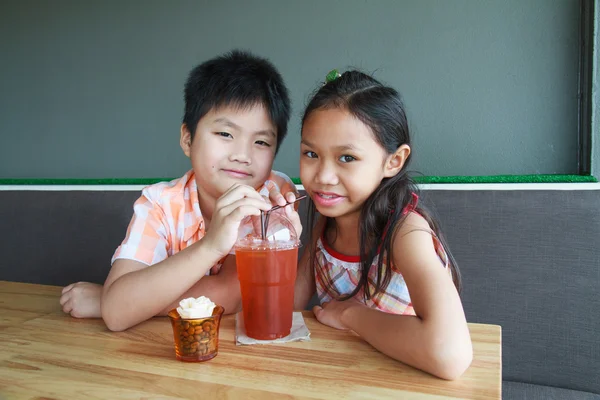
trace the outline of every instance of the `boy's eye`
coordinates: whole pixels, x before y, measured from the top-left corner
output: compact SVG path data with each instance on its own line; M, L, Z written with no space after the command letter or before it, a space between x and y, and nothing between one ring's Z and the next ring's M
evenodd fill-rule
M356 160L356 158L352 156L348 155L344 155L340 157L339 160L344 163L348 163Z
M318 155L314 152L310 151L305 151L304 154L306 156L309 158L316 158L317 156Z
M232 139L232 135L226 132L217 132L217 135L224 137L229 137L227 138L231 137Z
M271 147L271 144L268 143L264 141L259 141L261 140L255 142L255 143L261 146Z

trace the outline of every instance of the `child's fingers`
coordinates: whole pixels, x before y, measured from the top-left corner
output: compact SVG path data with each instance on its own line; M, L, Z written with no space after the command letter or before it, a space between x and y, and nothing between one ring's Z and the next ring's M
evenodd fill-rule
M216 204L216 208L224 207L244 198L248 198L258 200L263 203L267 204L263 197L253 188L249 186L236 184L220 197ZM269 203L267 209L272 208Z
M67 301L63 306L62 309L64 313L70 314L73 309L73 304L71 301Z
M269 193L269 199L272 203L280 206L284 206L286 204L286 200L282 194L281 194L277 188L273 188Z
M313 309L316 319L321 323L336 329L343 330L349 330L339 319L340 310L333 306L337 303L324 302L321 306L315 306Z
M316 318L319 320L321 318L319 318L323 310L324 309L320 306L317 305L313 307L313 313L314 313Z
M317 305L313 307L313 314L314 312L316 318L320 323L328 326L332 326L332 325L328 320L327 313L324 309L323 307ZM322 305L325 306L325 304Z
M226 190L221 197L222 197L230 193L236 189L237 187L241 186L241 184L235 183Z
M285 213L288 218L291 222L295 230L298 237L300 237L303 228L301 223L299 214L293 209L293 205L289 205L285 207Z
M241 205L233 210L228 217L236 223L240 221L247 216L252 216L252 215L256 216L260 215L260 210L255 207L247 205Z
M71 299L71 294L72 293L68 292L64 294L60 297L60 305L63 306Z
M239 198L252 198L260 200L264 202L267 202L262 195L253 188L249 186L245 185L239 185L230 192L229 195L232 198L238 199Z
M242 198L217 210L217 214L222 218L226 218L230 216L237 211L236 216L240 216L240 212L247 213L240 218L242 218L248 215L260 215L260 210L267 211L272 207L266 203L262 199L258 200L253 198ZM243 208L243 210L239 209Z
M256 200L247 201L251 199L243 199L238 202L221 210L222 214L222 226L229 226L237 224L239 227L239 224L245 217L250 216L260 216L261 212L261 206L256 204L251 203Z
M293 192L289 192L285 194L285 197L288 203L293 203L296 199L296 197L294 193Z
M223 199L230 197L232 194L233 193L239 192L241 189L243 192L245 184L243 185L237 183L235 184L234 184L226 191L221 195L220 200Z
M73 283L63 288L61 293L63 294L71 289L75 284L76 283Z

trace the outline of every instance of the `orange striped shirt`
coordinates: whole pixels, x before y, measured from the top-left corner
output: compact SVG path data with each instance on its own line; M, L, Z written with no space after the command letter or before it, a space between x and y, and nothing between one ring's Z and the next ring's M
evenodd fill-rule
M164 260L203 238L206 232L204 220L200 211L197 187L193 170L189 170L183 177L167 182L162 182L143 188L141 197L134 204L134 214L129 225L125 238L112 257L111 264L118 259L128 259L137 261L150 266ZM273 170L268 178L258 191L261 195L268 197L271 190L275 188L284 194L290 191L296 192L295 186L288 176ZM213 268L212 273L218 272L218 268Z

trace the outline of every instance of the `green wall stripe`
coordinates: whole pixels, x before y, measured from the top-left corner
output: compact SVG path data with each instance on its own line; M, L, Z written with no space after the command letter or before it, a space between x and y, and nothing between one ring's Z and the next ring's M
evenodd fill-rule
M424 184L450 184L454 183L458 184L481 183L580 183L599 182L594 176L572 175L494 175L492 176L418 176L414 178L417 183ZM167 181L173 178L107 178L105 179L0 179L0 185L147 185L162 181ZM301 184L300 178L292 178L295 184Z

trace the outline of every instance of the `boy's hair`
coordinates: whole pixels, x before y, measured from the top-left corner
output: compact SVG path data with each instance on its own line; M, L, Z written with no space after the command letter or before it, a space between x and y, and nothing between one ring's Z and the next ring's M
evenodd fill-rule
M400 94L394 89L384 85L372 77L359 71L347 71L336 79L330 81L318 89L310 101L303 115L302 125L313 111L325 109L340 108L345 110L365 124L372 132L374 138L388 154L393 154L403 144L410 145L409 127L404 106ZM361 209L359 224L361 271L360 279L354 291L344 298L351 298L363 289L366 300L385 290L391 279L390 262L383 264L384 257L377 257L377 274L373 294L370 289L368 276L372 264L380 249L384 250L389 260L393 259L393 240L398 228L407 216L403 213L413 201L413 195L419 192L406 170L411 158L410 154L401 171L395 176L383 179L380 184L369 197ZM417 205L415 210L426 219L447 253L455 285L460 292L461 280L458 267L436 222L425 209ZM313 226L315 209L314 204L309 202L308 226ZM315 251L312 238L309 242L312 260ZM328 218L326 228L334 221Z
M271 62L245 51L235 50L197 65L190 73L184 87L185 110L183 121L189 130L193 139L198 122L212 109L230 106L242 109L246 109L258 105L264 106L272 122L277 130L277 151L286 136L291 107L288 91L280 74Z

